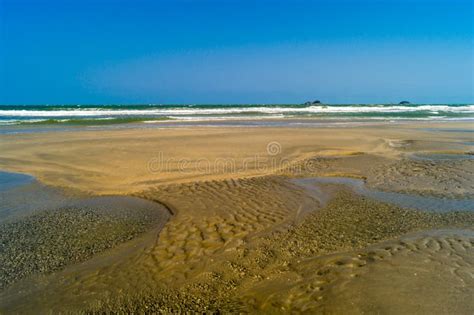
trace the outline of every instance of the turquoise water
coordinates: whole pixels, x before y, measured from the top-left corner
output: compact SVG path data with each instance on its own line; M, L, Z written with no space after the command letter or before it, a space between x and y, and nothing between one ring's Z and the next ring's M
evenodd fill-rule
M468 104L410 104L406 105L392 104L316 104L310 105L280 104L269 105L257 104L249 104L247 105L17 105L13 106L7 105L0 106L0 126L21 125L25 126L48 125L105 125L129 123L158 123L164 121L175 121L179 122L252 120L257 121L261 120L302 119L306 118L332 120L352 120L356 119L375 120L474 120L474 105Z

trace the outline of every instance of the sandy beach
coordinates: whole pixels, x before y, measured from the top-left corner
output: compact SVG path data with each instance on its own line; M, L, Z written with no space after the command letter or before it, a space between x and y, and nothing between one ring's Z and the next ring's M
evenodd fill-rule
M187 311L206 312L314 313L472 313L474 289L474 170L472 124L460 122L391 122L353 126L324 126L307 128L271 127L240 128L218 127L197 127L87 130L3 135L0 139L0 170L33 175L40 184L55 190L67 199L80 198L68 211L41 211L1 223L2 251L0 258L3 265L0 292L0 312L170 312ZM154 217L151 206L133 202L115 211L117 201L93 203L90 198L131 197L158 205L162 212ZM26 231L39 231L40 239L32 238ZM36 250L30 257L26 253L39 246L50 250ZM15 264L17 257L24 257L21 267ZM57 237L66 238L65 242L52 242Z
M237 0L0 0L0 314L183 314L474 315L474 0L285 0L271 1Z
M249 177L273 174L288 168L292 172L307 171L327 175L335 174L357 177L367 176L371 169L378 167L389 173L381 176L404 177L403 170L405 163L395 164L412 153L470 153L473 146L465 143L472 140L472 124L468 122L437 122L408 122L404 123L367 123L354 127L343 125L339 127L333 125L307 128L241 128L207 127L99 130L90 129L86 131L38 133L2 135L0 142L0 165L2 169L30 174L48 185L98 194L128 194L145 190L156 185ZM472 193L472 184L462 187ZM372 177L371 181L382 182L380 178ZM311 165L315 158L318 163ZM352 156L356 159L343 159ZM332 158L338 158L334 164ZM416 164L416 160L408 163Z

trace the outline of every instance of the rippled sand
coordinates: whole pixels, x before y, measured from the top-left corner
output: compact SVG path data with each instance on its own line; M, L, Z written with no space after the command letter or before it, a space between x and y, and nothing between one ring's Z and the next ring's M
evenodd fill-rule
M233 181L217 181L162 187L148 191L141 196L151 199L158 197L175 211L175 215L157 238L142 243L147 245L123 258L115 260L113 255L97 258L50 276L30 279L13 285L2 297L4 311L29 311L36 310L75 311L87 309L98 311L168 311L189 310L254 311L273 312L324 310L328 312L378 310L414 310L410 300L402 300L420 292L412 282L403 292L391 285L390 278L402 273L405 278L412 271L419 272L429 278L439 263L442 270L465 267L444 275L443 281L455 287L460 281L459 274L467 276L474 266L471 259L473 240L470 230L462 231L474 227L474 212L433 213L402 209L358 196L337 185L330 185L320 188L332 197L326 206L281 176ZM413 238L402 236L410 232L447 228L455 229L447 233L433 232L435 236L422 236L411 243ZM372 294L380 294L380 301L366 297L359 289L346 291L349 285L380 288ZM472 288L468 283L465 290L452 291L458 301L469 298ZM393 305L384 302L383 295L392 295L398 292L401 300ZM454 311L473 307L468 302L460 306L454 303L447 306ZM434 296L446 294L444 287L432 288ZM182 206L193 208L191 213L181 213ZM418 299L430 302L430 297L425 294ZM337 302L343 292L349 298ZM123 256L118 248L116 257ZM20 288L24 293L16 294ZM27 299L28 303L18 303Z
M359 146L353 135L321 131L323 139L318 142L318 130L301 130L290 133L280 130L271 136L260 131L244 131L255 136L250 152L260 145L265 152L265 141L277 138L287 151L275 157L286 161L273 169L252 167L248 172L227 174L165 173L163 182L157 173L141 177L132 171L114 172L102 169L101 152L120 143L137 141L134 134L117 133L107 142L90 144L74 139L65 156L77 149L93 148L90 159L99 159L96 166L86 163L72 169L73 156L65 157L55 165L46 164L46 157L30 148L23 152L23 158L39 164L35 170L51 181L62 172L79 179L74 188L97 187L102 180L113 178L100 192L118 191L165 205L173 214L162 230L152 229L82 262L68 264L53 272L31 274L15 281L0 292L0 312L44 312L209 312L314 313L444 313L469 314L474 311L474 207L465 206L451 211L428 211L409 209L354 193L349 186L332 183L301 185L295 179L319 176L339 176L362 179L368 189L421 196L469 201L474 195L474 163L472 159L425 160L413 159L413 153L447 151L451 154L463 153L464 145L458 143L456 134L442 135L442 142L430 140L425 131L400 130L355 130L355 136L368 135ZM201 131L207 135L194 135L200 145L219 138L220 145L209 144L197 150L211 156L224 152L228 155L245 156L244 142L235 131ZM122 155L111 162L136 171L146 167L141 158L127 160L131 153L123 147ZM154 135L147 134L144 143L151 147ZM0 159L1 164L16 165L10 158ZM97 173L86 172L82 175L80 168L96 169ZM123 188L135 181L140 189ZM172 135L179 138L188 131L181 131Z

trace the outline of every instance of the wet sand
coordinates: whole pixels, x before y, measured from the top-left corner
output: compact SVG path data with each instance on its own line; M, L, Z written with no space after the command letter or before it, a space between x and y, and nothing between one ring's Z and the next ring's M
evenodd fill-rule
M84 261L106 250L128 241L150 229L159 231L167 221L169 217L169 211L159 204L132 197L95 197L74 200L64 204L60 209L34 211L28 215L23 215L17 218L12 218L0 224L0 242L1 246L0 257L0 289L7 287L11 283L35 274L49 274L54 271L62 269L68 265Z
M152 229L101 253L89 255L86 260L67 262L57 271L53 268L47 274L36 273L14 280L0 292L0 310L4 312L170 312L187 311L284 313L291 312L358 313L472 313L474 288L474 206L469 202L474 196L474 159L415 159L412 154L443 154L462 155L472 149L465 142L466 133L432 131L426 126L387 126L374 128L259 128L239 130L213 128L139 131L129 130L71 133L66 140L58 140L57 135L22 135L13 142L13 136L2 137L0 163L3 168L31 173L47 184L93 194L126 194L164 204L174 214L161 231ZM384 192L425 197L416 209L402 207L393 200L374 199L348 186L329 182L299 184L297 179L333 176L361 179L366 188ZM217 172L197 167L202 157L215 162L217 158L233 158L235 168ZM467 201L447 211L430 211L422 204L427 200ZM172 158L169 169L150 169L149 160L161 153ZM109 229L98 228L104 233L91 233L91 240L100 244L99 235L113 237L116 226ZM459 129L472 127L458 123L428 127ZM263 164L245 161L256 154L262 158ZM46 226L64 226L63 222L44 220ZM176 157L186 158L185 173ZM277 153L266 145L277 142ZM20 224L27 224L33 216L27 216ZM64 237L75 234L66 229ZM75 248L66 242L63 248Z
M41 277L18 282L2 293L3 311L31 312L38 310L69 311L75 312L86 309L92 311L208 311L284 313L290 311L324 311L330 313L353 310L362 313L368 310L385 310L392 313L398 310L416 311L422 300L432 311L440 295L446 300L445 307L456 313L472 309L471 298L473 288L468 281L460 288L459 283L468 280L473 267L472 260L474 213L470 211L438 213L404 209L357 196L343 187L330 185L321 188L331 195L329 203L322 207L317 200L308 200L307 206L314 210L305 214L299 224L295 223L298 207L283 215L276 209L288 206L275 199L279 196L298 198L298 192L282 178L267 178L258 181L270 181L269 186L279 187L275 195L257 195L253 200L271 211L266 216L275 220L273 224L248 210L231 210L224 208L221 213L203 212L206 202L214 202L218 208L228 202L206 193L214 188L227 186L225 182L203 183L199 185L203 193L195 198L196 217L180 218L179 213L164 228L158 239L127 258L103 262L103 256L90 260L79 266L72 266L47 278ZM442 286L430 286L430 294L419 292L418 285L410 282L409 272L423 274L427 284L436 282L438 270L444 270ZM243 203L254 190L252 183L262 187L262 182L244 182L241 188L228 189L231 203ZM182 189L164 189L178 201L190 193L188 188ZM391 278L407 282L402 289L391 285ZM386 303L385 295L399 299L399 303ZM160 190L153 190L143 195L149 197L160 195ZM360 288L347 291L347 287L368 286L365 291ZM379 301L370 298L370 294L378 296ZM340 301L340 294L349 298ZM397 278L401 271L404 277Z
M357 161L340 169L323 171L325 176L334 173L351 177L364 176L367 169L377 165L383 170L386 163L395 162L413 152L440 152L463 153L472 151L474 147L464 144L472 134L462 130L472 130L472 123L438 123L418 122L414 123L387 123L382 125L353 127L275 128L268 127L242 128L203 127L167 129L128 129L89 131L4 135L0 138L0 169L30 174L48 185L98 194L128 194L142 191L157 185L208 180L231 179L272 174L280 168L293 166L297 163L316 158L352 155L362 153L370 159ZM403 172L393 172L393 176L406 176ZM438 130L460 130L457 132L442 132ZM268 149L274 150L270 155Z

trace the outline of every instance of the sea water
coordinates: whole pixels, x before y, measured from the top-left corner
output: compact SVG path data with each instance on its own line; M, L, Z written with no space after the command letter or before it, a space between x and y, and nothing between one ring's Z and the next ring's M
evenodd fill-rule
M170 122L204 122L259 121L278 120L282 121L304 119L319 120L333 122L385 120L474 120L474 105L470 104L319 104L304 105L292 104L254 104L232 105L194 105L190 104L174 105L149 104L149 105L18 105L14 106L6 105L0 105L0 125L4 131L6 126L21 126L25 127L42 126L105 126L130 123L143 124Z

